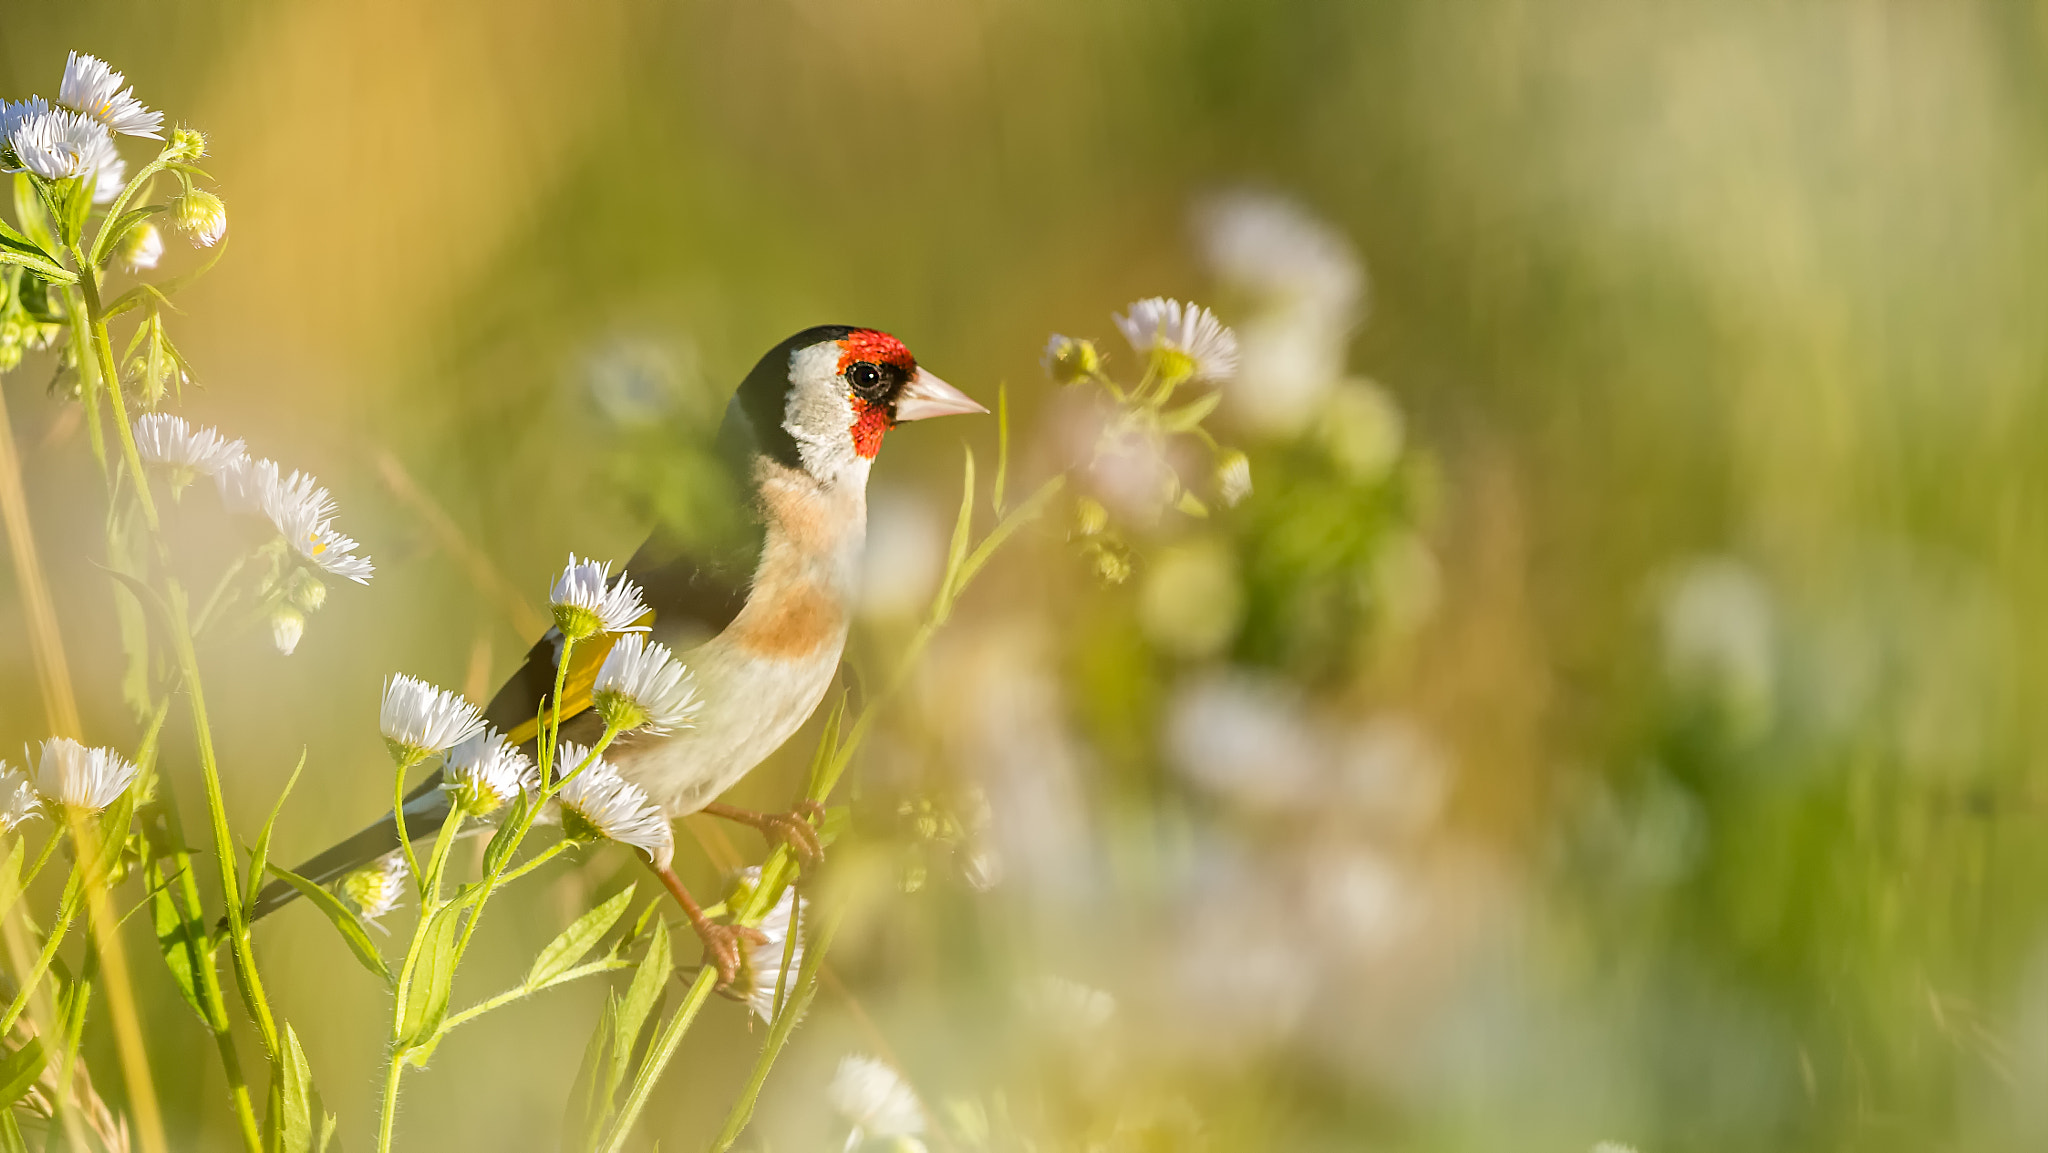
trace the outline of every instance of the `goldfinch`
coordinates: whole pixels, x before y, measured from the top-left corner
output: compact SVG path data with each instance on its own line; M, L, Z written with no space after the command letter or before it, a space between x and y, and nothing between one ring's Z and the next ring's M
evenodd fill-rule
M721 804L716 799L782 745L815 711L834 679L846 640L865 538L867 480L886 433L902 422L988 410L921 367L898 339L874 329L823 325L793 335L765 354L730 399L719 433L719 447L738 492L750 494L751 532L718 555L693 555L657 533L629 561L625 572L641 584L650 615L640 621L693 672L701 702L694 727L622 735L604 754L619 775L645 791L671 820L698 811L742 822L790 843L809 864L818 858L818 841L805 812L761 814ZM551 628L492 699L484 718L516 744L533 742L536 716L555 685L561 633ZM562 708L564 738L589 742L601 727L591 709L591 686L613 638L602 636L572 647ZM398 848L397 822L390 815L301 865L296 872L319 883L330 883ZM739 963L738 931L710 921L664 859L650 863L705 942L707 958L729 983ZM450 805L439 770L408 795L403 814L410 837L429 836L441 827ZM279 882L266 889L254 913L259 917L289 901L297 891Z

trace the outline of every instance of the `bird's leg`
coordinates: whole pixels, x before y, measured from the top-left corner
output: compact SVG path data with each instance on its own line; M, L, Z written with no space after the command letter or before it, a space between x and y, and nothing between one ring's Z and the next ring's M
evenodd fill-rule
M823 861L823 846L809 818L823 815L824 808L820 803L806 799L798 802L789 812L763 813L715 802L703 806L701 812L755 828L772 841L787 843L797 855L804 872L811 872Z
M715 923L708 918L669 865L649 865L683 909L692 926L703 942L708 961L715 966L719 974L718 988L722 989L731 984L739 969L742 958L740 944L742 938L756 945L765 944L769 938L757 929Z

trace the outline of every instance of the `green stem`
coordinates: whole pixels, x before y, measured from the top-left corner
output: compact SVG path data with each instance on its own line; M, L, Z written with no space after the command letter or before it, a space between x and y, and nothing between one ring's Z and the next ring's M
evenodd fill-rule
M424 760L428 753L413 750L397 762L394 778L394 823L401 850L415 884L423 894L426 882L411 844L412 837L404 812L406 801L406 783L409 772ZM429 911L423 908L421 922L423 926Z
M170 859L178 870L184 905L182 916L188 928L186 945L192 968L201 982L207 1027L211 1032L229 1088L238 1126L247 1153L261 1153L263 1145L260 1126L254 1111L252 1095L239 1058L212 948L202 945L205 927L201 912L204 908L190 855L184 850L185 840L177 808L167 789L161 801L168 840L175 848Z
M551 787L545 787L521 815L511 834L510 841L493 871L480 882L474 898L475 906L464 926L453 955L453 963L459 965L479 921L484 905L497 889L521 877L572 846L574 842L564 838L515 869L508 871L507 866L549 801L571 780L596 760L618 734L608 725L606 732L587 754L577 768ZM558 670L556 695L559 700L561 676ZM553 728L559 728L558 710Z
M54 831L37 855L36 860L22 877L17 887L17 893L26 893L45 865L52 856L60 838ZM4 914L6 908L0 908L0 914Z
M98 268L87 261L83 253L73 249L79 264L79 285L84 300L91 344L103 379L137 500L148 528L154 532L159 526L158 514L145 476L122 394L119 376L114 364L98 288Z
M673 1057L697 1015L711 994L718 975L715 967L707 965L698 974L677 1011L665 1026L650 1051L604 1146L601 1153L618 1153L650 1098L661 1071Z
M29 998L47 972L78 911L83 898L82 870L74 869L61 898L57 918L35 963L22 979L15 997L0 1020L0 1036L4 1036L11 1030L25 1008Z
M498 880L499 888L508 885L546 863L561 853L575 846L577 842L565 838L552 844L517 867L503 873ZM463 941L466 945L467 939L466 935Z
M447 1018L427 1045L434 1045L455 1028L486 1013L542 991L591 975L630 967L630 963L620 960L608 959L579 965L560 974L540 986L532 987L522 985L503 992Z
M815 995L824 957L844 915L843 908L836 911L807 949L794 992L776 1016L766 1040L740 1096L729 1113L724 1126L710 1147L712 1153L723 1153L734 1144L751 1119L758 1097L775 1062Z
M80 399L85 412L90 448L103 476L110 475L98 396L99 376L95 358L88 358L85 352L92 344L89 325L82 295L67 293L68 312L72 330L71 339L81 384Z
M243 892L233 841L226 815L220 774L190 629L188 600L182 586L170 580L168 589L176 657L189 701L207 795L209 816L229 927L229 941L238 985L258 1030L273 1071L283 1068L278 1030L267 1002L253 955L245 910L237 896Z
M406 1010L416 970L443 907L439 896L448 850L465 816L461 808L452 808L437 835L426 873L415 872L420 898L420 914L395 984L388 1061L379 1121L380 1151L389 1150L403 1065L411 1049L406 1043L407 1028ZM403 823L402 794L396 814L409 861L413 860ZM423 758L416 756L400 766L398 776L401 795L406 771Z
M379 1153L388 1153L391 1148L396 1107L403 1066L403 1055L394 1050L386 1072L380 1111L378 1147Z

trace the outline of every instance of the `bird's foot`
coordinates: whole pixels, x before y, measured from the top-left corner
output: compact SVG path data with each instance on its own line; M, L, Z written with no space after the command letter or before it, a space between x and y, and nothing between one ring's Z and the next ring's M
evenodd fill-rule
M742 941L751 946L765 945L769 939L760 930L736 925L722 924L699 918L691 921L703 944L706 963L714 966L719 974L716 990L723 991L732 985L738 975L744 960Z
M814 871L823 862L824 848L816 827L811 823L813 818L823 818L824 806L816 801L805 800L798 802L789 812L763 813L715 802L700 810L707 814L745 824L758 830L768 839L789 845L797 857L801 870L806 873Z
M756 945L766 944L768 937L757 929L717 923L710 920L671 868L665 864L651 865L659 878L681 906L688 920L703 943L706 963L715 967L720 977L716 989L723 990L730 986L737 976L744 960L741 942Z

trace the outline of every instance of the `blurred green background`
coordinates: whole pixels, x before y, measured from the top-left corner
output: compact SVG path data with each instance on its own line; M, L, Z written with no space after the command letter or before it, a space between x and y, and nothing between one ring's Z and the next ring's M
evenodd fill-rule
M278 856L303 856L383 811L378 681L400 670L483 695L523 652L565 551L626 558L649 523L719 515L690 452L761 349L815 322L886 327L942 376L988 400L1003 381L1040 468L1057 450L1039 352L1050 331L1115 340L1109 312L1152 293L1205 300L1242 325L1263 306L1204 254L1203 198L1250 187L1344 236L1370 283L1335 334L1372 449L1346 455L1329 414L1276 430L1248 371L1217 431L1251 453L1256 494L1239 508L1130 531L1135 576L1104 588L1053 525L1018 548L970 596L912 695L860 763L839 888L857 904L826 991L774 1077L751 1140L774 1149L839 1147L821 1089L839 1055L887 1046L936 1117L991 1116L988 1148L1520 1150L2021 1150L2048 1141L2048 907L2042 689L2048 261L2048 12L2020 4L1233 1L255 4L25 0L0 15L0 94L52 90L70 48L108 57L147 103L206 131L232 226L224 261L180 301L174 332L199 375L183 410L328 483L380 570L368 589L338 589L290 659L252 637L210 654L232 806L252 829L304 746L309 770L278 825ZM401 1136L409 1147L549 1147L601 990L556 994L458 1033L408 1086ZM100 548L103 497L70 404L45 394L52 366L34 357L4 382L92 739L132 741ZM271 984L353 1146L367 1146L385 1001L314 914L294 908L262 930ZM896 432L873 480L877 588L853 663L886 670L957 498L961 437L990 459L994 422ZM231 1134L206 1036L176 1000L138 925L134 952L176 1141L205 1148ZM715 1130L761 1034L722 1002L690 1038L641 1133L673 1150ZM638 872L616 851L533 887L492 924L504 963L465 973L457 997L497 989L577 910ZM1083 1037L1047 1037L1012 994L1049 974L1102 989L1116 1006ZM21 617L0 611L8 740L41 735ZM809 744L802 737L745 798L785 799ZM197 771L175 732L165 766L190 809ZM685 875L712 884L720 862L686 846ZM971 1148L974 1126L946 1122L933 1148Z

